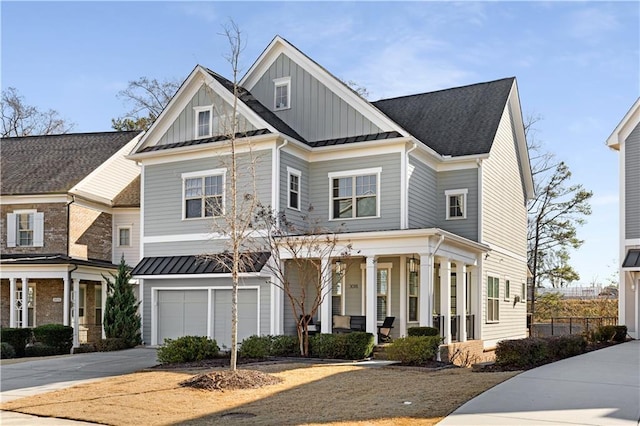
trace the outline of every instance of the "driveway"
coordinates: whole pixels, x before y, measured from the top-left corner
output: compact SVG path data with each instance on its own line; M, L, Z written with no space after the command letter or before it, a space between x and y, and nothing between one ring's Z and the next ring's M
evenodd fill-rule
M464 404L437 425L441 426L462 425L594 425L614 425L637 426L640 422L640 339L542 366L522 373L496 386Z

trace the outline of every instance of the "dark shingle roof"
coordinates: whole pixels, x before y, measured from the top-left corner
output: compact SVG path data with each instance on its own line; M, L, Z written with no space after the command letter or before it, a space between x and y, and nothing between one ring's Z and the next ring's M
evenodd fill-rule
M239 85L239 99L258 115L271 125L279 132L290 136L299 141L306 143L305 139L283 121L275 114L261 103L247 90ZM214 78L228 90L233 94L233 82L232 82L213 71L205 67L202 67Z
M220 254L218 259L208 259L190 255L179 256L147 257L143 258L133 270L131 274L135 276L154 275L170 275L224 273L229 273L231 270L231 260L230 255L224 254ZM271 255L267 252L260 252L245 255L250 264L246 266L244 272L259 272L264 266Z
M70 264L111 269L117 269L118 266L107 261L96 259L77 259L64 254L54 253L49 254L0 254L0 262L4 265L39 265L62 264Z
M140 197L141 177L139 174L134 180L129 183L113 200L113 207L140 207Z
M515 78L504 79L438 91L377 101L372 104L403 128L426 145L442 155L458 156L488 153L491 148L500 120Z
M105 161L137 135L139 131L84 133L4 138L0 139L1 175L1 193L4 195L65 193Z

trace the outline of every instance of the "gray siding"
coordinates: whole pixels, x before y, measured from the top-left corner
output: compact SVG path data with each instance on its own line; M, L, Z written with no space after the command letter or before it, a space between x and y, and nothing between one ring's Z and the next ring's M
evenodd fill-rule
M282 53L250 91L263 105L272 110L274 109L274 92L275 88L273 80L282 77L291 77L291 108L273 112L308 141L315 141L350 136L379 133L390 129L381 130L347 103L287 56Z
M160 280L148 279L144 279L144 298L145 302L143 308L143 339L145 343L151 344L151 296L152 288L158 289L167 288L210 288L224 286L232 286L230 278L201 278L195 277L188 279L164 279ZM260 335L266 335L270 333L271 319L271 284L267 282L265 278L246 278L241 280L240 286L259 286L260 299L259 303L260 307Z
M305 312L309 312L312 307L316 290L313 281L315 275L312 268L309 268L305 274L300 274L294 262L289 261L287 264L287 276L291 285L290 292L298 304L301 300L303 290L305 293L304 301L305 307ZM284 335L296 335L296 327L297 317L294 316L291 301L285 293L283 310L284 318ZM317 323L320 314L319 309L314 318L314 323ZM308 279L306 283L301 284L301 276ZM301 310L298 305L297 310L300 316Z
M437 175L437 215L438 219L437 223L437 227L475 241L478 241L478 170L474 167L473 169L439 172ZM445 190L466 189L468 190L467 196L466 219L446 220L446 205Z
M437 190L437 184L436 171L428 166L412 157L409 157L409 177L408 204L409 228L428 228L435 227L437 222L437 208L438 200L436 196Z
M294 223L297 227L303 227L305 224L302 216L308 212L309 204L309 182L310 178L309 171L309 164L305 161L293 155L282 150L280 160L280 210L286 214L287 219ZM287 167L290 167L301 172L300 185L300 198L299 203L300 211L288 208L288 176Z
M209 233L214 231L211 219L198 219L182 220L182 173L202 171L226 167L225 161L226 157L221 156L156 165L145 166L144 175L144 232L146 237L178 234ZM256 189L258 198L265 204L271 204L271 150L254 152L256 160ZM249 158L247 154L240 154L238 158L239 176L239 188L252 188L252 177L250 173L242 172L247 169ZM228 175L229 171L227 166L227 191L229 186Z
M636 239L640 238L640 124L631 133L625 142L624 148L625 162L625 239Z
M324 225L332 229L337 229L343 222L347 231L374 231L399 229L400 223L400 200L401 180L400 175L401 169L400 165L401 153L361 157L357 159L342 159L310 163L309 168L309 188L311 196L311 203L314 208L313 216L325 221ZM330 184L328 173L370 168L381 167L380 186L380 217L374 218L329 220L330 214Z
M226 117L230 116L231 106L209 88L203 85L190 101L164 135L159 140L158 145L187 141L196 139L195 132L195 120L194 107L214 105L214 110L212 131L213 135L229 134L231 126L226 121ZM238 130L241 131L247 131L256 129L241 115Z

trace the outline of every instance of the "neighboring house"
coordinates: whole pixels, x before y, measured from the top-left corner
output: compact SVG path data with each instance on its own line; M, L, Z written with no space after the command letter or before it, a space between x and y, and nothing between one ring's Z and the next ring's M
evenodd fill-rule
M629 335L636 339L640 337L640 274L640 99L639 97L607 140L607 145L620 152L620 161L619 165L620 183L619 201L620 209L620 257L622 261L619 273L619 324L627 325Z
M354 245L349 267L323 302L317 317L322 332L332 333L332 314L366 316L366 330L374 334L386 316L396 316L392 337L406 336L409 326L439 326L447 344L461 341L480 352L502 339L526 337L526 201L532 196L533 186L515 77L434 92L368 102L280 36L274 39L241 80L237 115L243 129L238 148L240 165L247 165L249 144L256 158L257 197L299 224L308 205L329 229L347 228L338 237ZM232 82L198 64L129 157L142 166L142 260L132 273L140 280L143 297L143 340L150 345L161 344L165 339L190 334L211 336L224 346L230 343L230 275L197 255L224 251L227 240L213 229L214 217L225 213L228 147L223 126L234 98ZM264 266L268 256L256 256L253 267L244 276L239 293L239 340L252 334L294 334L296 322L288 301L277 287L267 282L273 279ZM250 177L242 173L240 186L252 183ZM337 259L319 259L336 264Z
M0 269L0 314L2 327L31 327L54 323L74 326L74 346L85 341L94 341L102 337L102 314L106 298L106 286L103 276L115 272L123 254L128 264L135 265L139 260L139 166L123 157L138 143L140 132L107 132L18 137L0 139L1 160Z

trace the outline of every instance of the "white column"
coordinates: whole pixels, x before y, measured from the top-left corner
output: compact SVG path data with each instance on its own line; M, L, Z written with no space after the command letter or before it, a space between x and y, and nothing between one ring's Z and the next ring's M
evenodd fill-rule
M69 316L70 306L70 284L69 277L65 276L63 279L63 325L69 326L70 314Z
M419 322L420 326L433 326L433 301L434 289L433 285L434 267L434 262L433 255L428 255L420 254L420 261L419 292Z
M73 280L73 347L79 347L79 298L80 300L79 291L79 279L75 278Z
M399 303L400 309L399 314L400 328L399 326L400 336L406 336L407 328L407 291L408 285L407 264L405 256L400 256L400 269L399 273L400 277L400 299Z
M376 273L375 257L370 256L366 258L366 331L373 334L375 344L378 344L377 327L377 302Z
M471 284L470 288L471 292L471 304L476 308L471 312L474 316L474 340L482 340L482 328L483 320L482 322L483 296L483 285L481 273L481 268L477 266L474 266L470 268L471 270Z
M440 299L441 313L443 320L443 330L444 344L449 344L452 342L451 325L451 264L449 258L442 258L440 261L440 293L441 297Z
M28 278L26 277L21 278L22 286L22 323L21 328L28 328Z
M322 283L322 299L320 309L321 333L329 334L332 333L332 296L331 298L333 282L332 281L332 271L330 263L330 258L326 257L321 259L321 273L324 275L321 277Z
M460 262L456 263L456 271L457 283L456 290L457 310L457 314L459 318L459 332L458 341L463 342L467 341L466 314L467 307L466 304L466 265Z
M16 285L16 278L10 278L10 300L9 304L10 310L10 318L9 323L11 328L16 328L16 290L17 292Z

